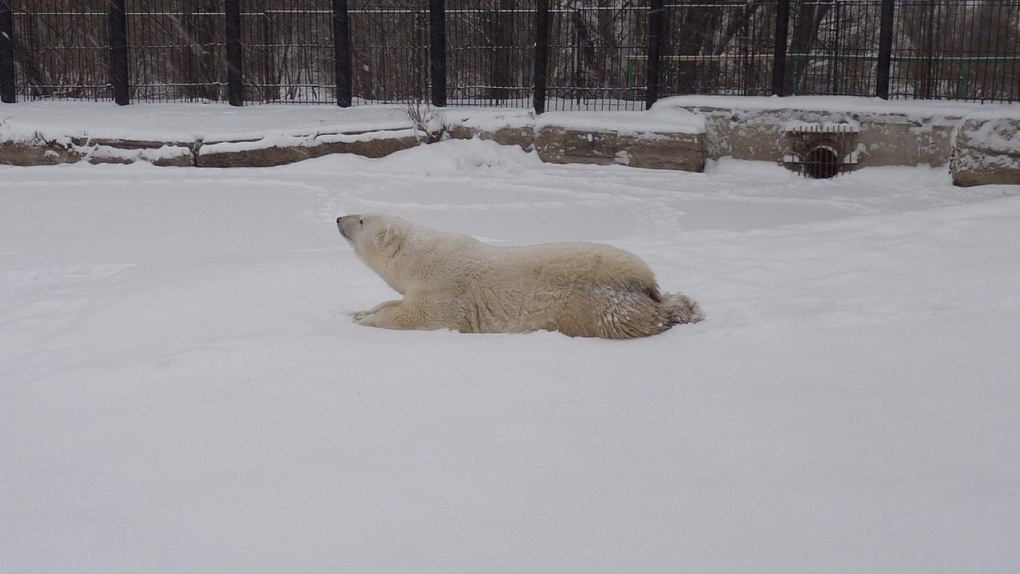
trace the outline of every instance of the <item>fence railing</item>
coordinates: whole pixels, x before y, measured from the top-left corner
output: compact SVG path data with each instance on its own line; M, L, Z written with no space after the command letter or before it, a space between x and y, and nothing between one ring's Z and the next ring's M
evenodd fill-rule
M131 101L222 101L237 105L256 102L325 103L347 106L373 102L429 101L436 105L533 106L537 111L567 109L640 109L663 97L684 94L753 95L850 95L904 98L1020 101L1020 0L0 0L0 102L22 99L77 99Z

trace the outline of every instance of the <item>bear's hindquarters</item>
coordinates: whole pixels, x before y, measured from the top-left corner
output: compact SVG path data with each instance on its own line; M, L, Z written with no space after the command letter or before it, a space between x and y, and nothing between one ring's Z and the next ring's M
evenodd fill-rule
M682 294L664 294L653 288L620 289L608 286L595 288L590 294L588 311L589 317L587 324L593 326L592 332L582 333L571 333L563 330L566 334L578 336L592 336L615 339L635 338L659 334L678 324L693 323L703 320L704 316L696 302Z
M698 303L692 299L680 293L671 294L665 293L662 299L662 305L669 311L671 324L683 324L696 323L704 320L705 316Z

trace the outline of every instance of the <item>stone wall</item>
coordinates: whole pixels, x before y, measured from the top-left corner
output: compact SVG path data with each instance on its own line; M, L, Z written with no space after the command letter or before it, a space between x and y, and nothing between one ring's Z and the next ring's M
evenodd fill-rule
M646 168L702 171L707 160L731 157L738 159L775 162L795 169L803 150L816 140L838 150L843 171L872 166L901 165L946 166L957 185L1020 184L1020 114L993 113L916 115L902 113L784 108L736 109L668 102L647 112L563 112L543 114L539 119L527 110L463 110L459 117L454 111L446 115L446 136L454 138L482 138L535 151L543 161L557 163L615 164ZM46 165L84 161L95 163L129 163L142 160L157 165L212 167L274 166L335 153L352 153L376 158L421 144L421 140L411 128L357 133L319 133L268 137L244 141L203 141L167 142L36 136L20 141L0 141L0 163L19 165Z

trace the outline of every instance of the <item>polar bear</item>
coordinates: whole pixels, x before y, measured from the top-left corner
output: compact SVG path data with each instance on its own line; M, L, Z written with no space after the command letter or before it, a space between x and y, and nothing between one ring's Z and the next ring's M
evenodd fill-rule
M338 216L337 223L340 234L349 242L357 256L403 297L353 314L354 321L362 325L396 329L445 329L474 333L556 331L572 336L622 339L658 334L677 324L698 322L704 318L698 303L684 295L663 293L658 288L652 270L636 255L607 245L588 243L557 243L515 247L492 246L467 235L437 231L397 217L375 214Z

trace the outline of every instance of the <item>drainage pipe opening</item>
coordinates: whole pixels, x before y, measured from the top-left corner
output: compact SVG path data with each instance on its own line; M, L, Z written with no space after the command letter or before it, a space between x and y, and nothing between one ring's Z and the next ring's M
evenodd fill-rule
M812 178L821 179L831 178L839 174L841 167L839 156L835 149L828 145L817 145L807 152L802 163L802 168L804 175Z

